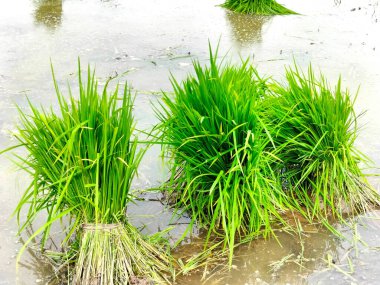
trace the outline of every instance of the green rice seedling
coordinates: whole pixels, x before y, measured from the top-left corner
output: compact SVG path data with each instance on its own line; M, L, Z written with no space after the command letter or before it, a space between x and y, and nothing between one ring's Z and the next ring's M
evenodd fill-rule
M31 239L42 233L42 247L49 236L51 225L68 216L72 222L68 225L64 244L68 244L71 237L75 234L79 243L74 284L129 284L136 278L146 278L156 283L168 283L173 276L171 259L164 248L151 242L148 238L141 235L137 229L130 225L126 216L127 205L131 200L131 183L145 150L139 149L137 141L134 137L133 99L127 84L120 98L118 86L112 94L107 92L107 83L102 92L98 93L98 88L94 73L88 68L87 83L83 83L79 64L79 99L70 94L67 100L60 92L53 73L54 84L59 104L60 113L36 107L30 102L31 115L20 110L21 124L17 138L22 146L27 150L28 156L19 156L20 166L31 174L33 180L22 197L16 210L18 216L24 207L28 207L27 218L20 228L20 232L32 223L43 210L47 212L45 224L32 235Z
M274 0L226 0L222 7L226 8L233 11L240 13L248 14L271 15L275 15L296 14L293 11L288 9Z
M176 198L176 207L178 211L188 211L194 223L207 230L206 246L211 236L221 238L225 249L229 250L229 261L231 265L234 246L245 238L260 235L266 236L271 233L273 220L282 221L281 212L287 208L287 200L282 191L278 173L273 172L272 165L278 160L274 147L270 152L266 151L271 143L271 139L265 125L265 118L268 106L264 102L267 95L265 79L260 78L255 69L246 60L241 66L216 64L217 53L213 54L210 47L210 67L202 67L198 61L193 62L195 76L191 75L180 84L172 77L172 83L175 94L174 98L164 93L162 106L157 112L160 122L159 128L163 134L162 140L171 159L172 177L165 186L169 193Z
M316 78L311 66L306 75L296 67L286 70L286 84L274 83L272 89L279 96L272 102L274 122L277 127L272 135L276 145L283 145L280 157L283 162L284 179L288 192L296 206L309 220L315 219L322 220L329 227L327 218L332 216L343 221L343 214L349 214L353 215L368 211L372 205L379 205L380 201L378 193L368 182L360 167L369 163L369 159L356 148L355 141L358 136L358 116L354 110L355 98L351 99L348 91L342 91L340 78L333 90L324 77Z

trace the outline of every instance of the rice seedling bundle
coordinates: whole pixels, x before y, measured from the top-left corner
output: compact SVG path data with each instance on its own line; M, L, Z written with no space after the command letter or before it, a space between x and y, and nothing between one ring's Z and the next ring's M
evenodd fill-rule
M164 146L171 159L172 175L165 188L176 199L175 209L189 213L193 221L207 230L205 246L211 237L219 237L229 252L229 261L231 265L234 245L260 235L265 236L273 231L276 223L280 222L290 230L300 230L288 224L283 213L297 211L311 222L317 220L339 235L329 219L333 217L344 222L344 214L354 215L371 210L372 205L380 205L380 196L367 180L360 167L370 161L354 146L358 134L357 117L349 93L342 91L340 79L335 89L331 89L325 78L316 79L312 69L305 76L298 68L286 70L286 84L261 79L256 70L245 61L241 66L217 64L210 47L210 67L201 67L198 61L193 62L195 75L190 75L181 84L172 78L175 97L164 93L161 109L157 111Z
M296 67L286 70L286 84L276 83L272 86L277 96L277 103L273 103L273 115L276 128L272 128L272 136L275 144L283 146L280 154L287 191L298 210L311 220L315 218L326 221L327 217L333 216L342 220L344 214L353 215L368 211L374 205L379 205L380 197L376 190L370 185L362 171L361 167L369 163L369 159L356 148L355 143L358 136L358 119L353 106L355 100L351 100L349 93L342 90L340 78L333 90L324 77L316 78L313 71L310 67L306 75Z
M222 239L224 246L228 249L231 263L234 246L244 238L271 234L273 220L281 220L280 212L286 208L287 202L282 190L279 176L273 171L272 166L277 160L275 150L267 151L271 140L264 121L268 106L265 102L267 91L265 80L259 77L255 69L245 62L240 66L228 65L218 65L210 48L210 67L201 67L198 61L194 61L195 76L191 75L180 84L173 77L172 82L175 94L174 98L164 93L161 109L157 112L163 134L162 138L167 152L172 159L172 176L166 186L171 195L177 198L176 208L190 213L192 220L207 230L206 245L212 235Z
M226 0L222 7L226 8L233 11L240 13L248 14L269 15L277 15L294 14L296 13L288 9L274 0Z
M75 99L71 92L68 100L60 93L53 72L53 77L60 110L60 114L30 104L31 111L30 115L20 111L22 121L17 138L22 146L26 148L29 156L19 158L21 167L29 172L33 179L22 198L16 210L18 214L24 206L29 206L27 217L20 230L31 224L42 211L47 210L47 218L45 224L30 238L43 233L42 246L49 236L51 225L64 217L71 217L64 243L68 243L74 233L79 241L79 253L77 254L74 284L130 284L133 278L145 278L156 283L167 283L172 276L171 260L165 249L152 243L130 224L126 215L127 206L132 197L130 191L132 181L145 150L138 148L137 141L134 137L134 121L132 112L133 100L127 84L120 98L118 87L110 95L107 91L107 84L99 94L95 75L88 69L87 83L83 84L79 65L79 98Z

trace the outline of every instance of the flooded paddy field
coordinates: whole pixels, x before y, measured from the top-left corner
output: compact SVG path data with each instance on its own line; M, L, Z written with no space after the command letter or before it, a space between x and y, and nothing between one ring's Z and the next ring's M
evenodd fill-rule
M365 112L359 123L361 127L358 147L373 160L376 166L380 166L380 14L377 1L289 0L280 1L300 14L287 16L253 16L237 15L218 6L222 1L147 0L135 1L107 0L17 0L0 2L0 150L14 144L11 134L19 120L16 105L27 111L27 97L36 104L57 107L51 76L50 60L54 66L56 77L65 94L67 81L76 92L77 60L79 56L84 67L88 64L95 65L100 85L113 76L122 84L126 79L136 93L135 114L139 129L149 129L157 122L151 104L160 99L160 90L171 92L170 73L179 81L192 71L192 60L197 59L202 63L208 63L208 40L215 47L219 40L219 55L227 54L226 59L236 62L249 56L262 75L270 75L279 80L284 73L284 67L295 62L305 70L310 63L333 83L341 75L344 86L350 89L353 95L360 86L356 104L357 112ZM339 239L317 226L305 225L302 239L283 232L278 234L279 241L259 239L238 249L231 271L217 273L204 283L213 284L380 284L380 221L375 212L338 226L347 239ZM49 265L31 251L25 253L16 270L16 257L23 241L16 237L17 227L15 219L10 217L29 179L23 172L18 171L7 156L0 157L0 284L49 284L55 277ZM128 210L136 225L146 224L145 232L151 232L165 228L170 222L171 212L156 201L143 201ZM144 158L135 187L142 190L158 186L168 176L159 156L160 148L152 147ZM195 274L177 282L181 284L200 284L202 274ZM172 234L173 240L184 231L187 220L184 216ZM181 249L187 254L197 249L196 240ZM370 178L373 185L379 190L379 178Z

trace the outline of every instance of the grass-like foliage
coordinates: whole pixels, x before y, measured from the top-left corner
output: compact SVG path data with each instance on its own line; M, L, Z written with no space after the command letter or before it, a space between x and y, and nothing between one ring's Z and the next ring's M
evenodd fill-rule
M274 0L226 0L222 7L226 8L233 11L240 13L248 14L269 15L275 15L296 14L293 11L288 9Z
M177 198L177 208L189 212L193 221L208 230L206 245L211 235L220 237L229 251L231 261L234 247L242 238L253 237L261 234L266 235L272 232L273 220L281 220L280 212L285 209L287 203L281 188L281 182L278 175L272 170L272 166L277 160L275 149L268 153L268 145L272 144L264 121L268 107L265 100L267 91L265 79L260 78L255 69L246 61L241 66L216 64L217 53L213 54L210 47L210 67L201 67L198 61L193 62L195 75L189 77L180 84L172 77L175 98L164 93L162 108L157 112L160 120L160 128L163 133L163 142L168 153L172 158L172 176L165 189Z
M338 234L331 222L331 216L343 222L346 214L354 215L370 210L372 206L380 204L380 197L367 180L360 167L370 161L354 146L358 133L357 118L349 93L341 90L340 79L333 91L324 78L316 79L311 67L306 75L296 67L286 70L286 84L262 79L247 60L240 65L219 64L210 48L210 67L202 67L197 60L193 62L195 72L180 83L172 78L174 97L169 94L163 94L163 103L157 112L163 143L171 160L172 175L164 187L174 197L176 210L188 211L194 223L207 230L206 246L212 237L220 238L228 252L230 265L235 245L258 235L266 236L271 233L278 222L292 229L285 218L284 211L293 212L297 211L311 222L322 222L328 229Z
M75 232L80 240L79 257L77 264L76 284L128 284L132 276L151 278L156 282L166 282L166 275L171 273L169 258L164 250L148 243L138 231L128 224L126 217L127 204L131 199L130 186L145 149L139 150L134 136L133 99L127 84L120 98L118 87L111 93L107 92L107 83L102 92L98 93L98 88L94 73L88 69L87 83L83 83L79 65L79 99L70 94L66 99L60 92L53 74L55 88L59 104L60 112L38 108L30 103L31 115L20 110L21 124L17 138L22 146L26 148L28 155L19 157L21 166L30 173L33 179L22 198L16 210L18 214L25 205L29 207L26 222L21 226L21 230L32 223L41 212L47 210L46 223L30 238L43 233L42 246L49 236L51 225L66 216L73 222L69 224L65 243Z
M42 209L46 209L48 213L44 234L48 235L50 222L55 220L60 213L69 214L82 223L113 223L124 219L127 203L130 198L129 192L131 182L143 153L137 150L137 141L133 139L132 133L134 128L132 113L132 98L126 86L122 98L118 98L118 87L112 94L108 94L105 87L102 94L98 94L97 87L94 76L89 69L86 87L79 76L80 96L77 101L71 93L68 100L61 94L54 79L60 110L60 114L34 106L30 101L31 114L20 112L22 123L17 137L20 142L27 150L29 154L26 158L20 157L22 162L34 178L32 183L20 201L20 208L30 201L28 219L25 224L29 224Z
M297 67L286 70L286 84L274 83L273 90L277 95L276 103L272 102L274 122L276 127L271 129L275 143L279 145L283 145L280 157L283 162L283 172L286 186L296 207L309 219L325 219L331 215L342 220L344 214L355 214L367 211L374 205L379 205L380 197L376 190L369 184L360 167L364 166L370 161L355 146L355 141L358 135L358 117L355 113L353 104L355 100L350 98L348 91L342 90L340 78L335 88L331 88L324 77L316 78L313 71L310 67L306 75Z

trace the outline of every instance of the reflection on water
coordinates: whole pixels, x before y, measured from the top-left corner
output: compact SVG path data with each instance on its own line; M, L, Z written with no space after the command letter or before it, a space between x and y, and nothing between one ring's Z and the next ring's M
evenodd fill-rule
M45 284L54 285L63 284L59 282L61 279L63 280L65 276L64 274L58 275L59 272L56 274L52 264L47 258L43 257L39 250L40 249L27 249L27 252L30 258L26 260L19 262L18 265L19 266L26 270L33 272L36 278L36 283L45 282Z
M45 25L49 28L54 29L61 25L62 19L62 0L38 0L34 2L36 7L34 15L36 23L40 23Z
M233 39L238 46L246 46L256 42L262 42L262 28L268 21L272 19L272 16L252 15L241 14L229 11L226 11L226 18L231 30L231 32Z
M52 238L48 239L42 254L41 249L40 237L34 238L25 250L25 254L29 257L27 259L23 259L16 265L26 271L33 272L35 276L36 283L39 283L51 285L58 285L69 284L67 280L69 269L70 271L70 264L62 261L64 249L59 241L63 241L63 236L66 229L65 225L67 221L62 220L63 223L59 226L53 225ZM36 228L32 226L25 227L25 232L19 238L20 244L24 245L31 236L36 232Z

